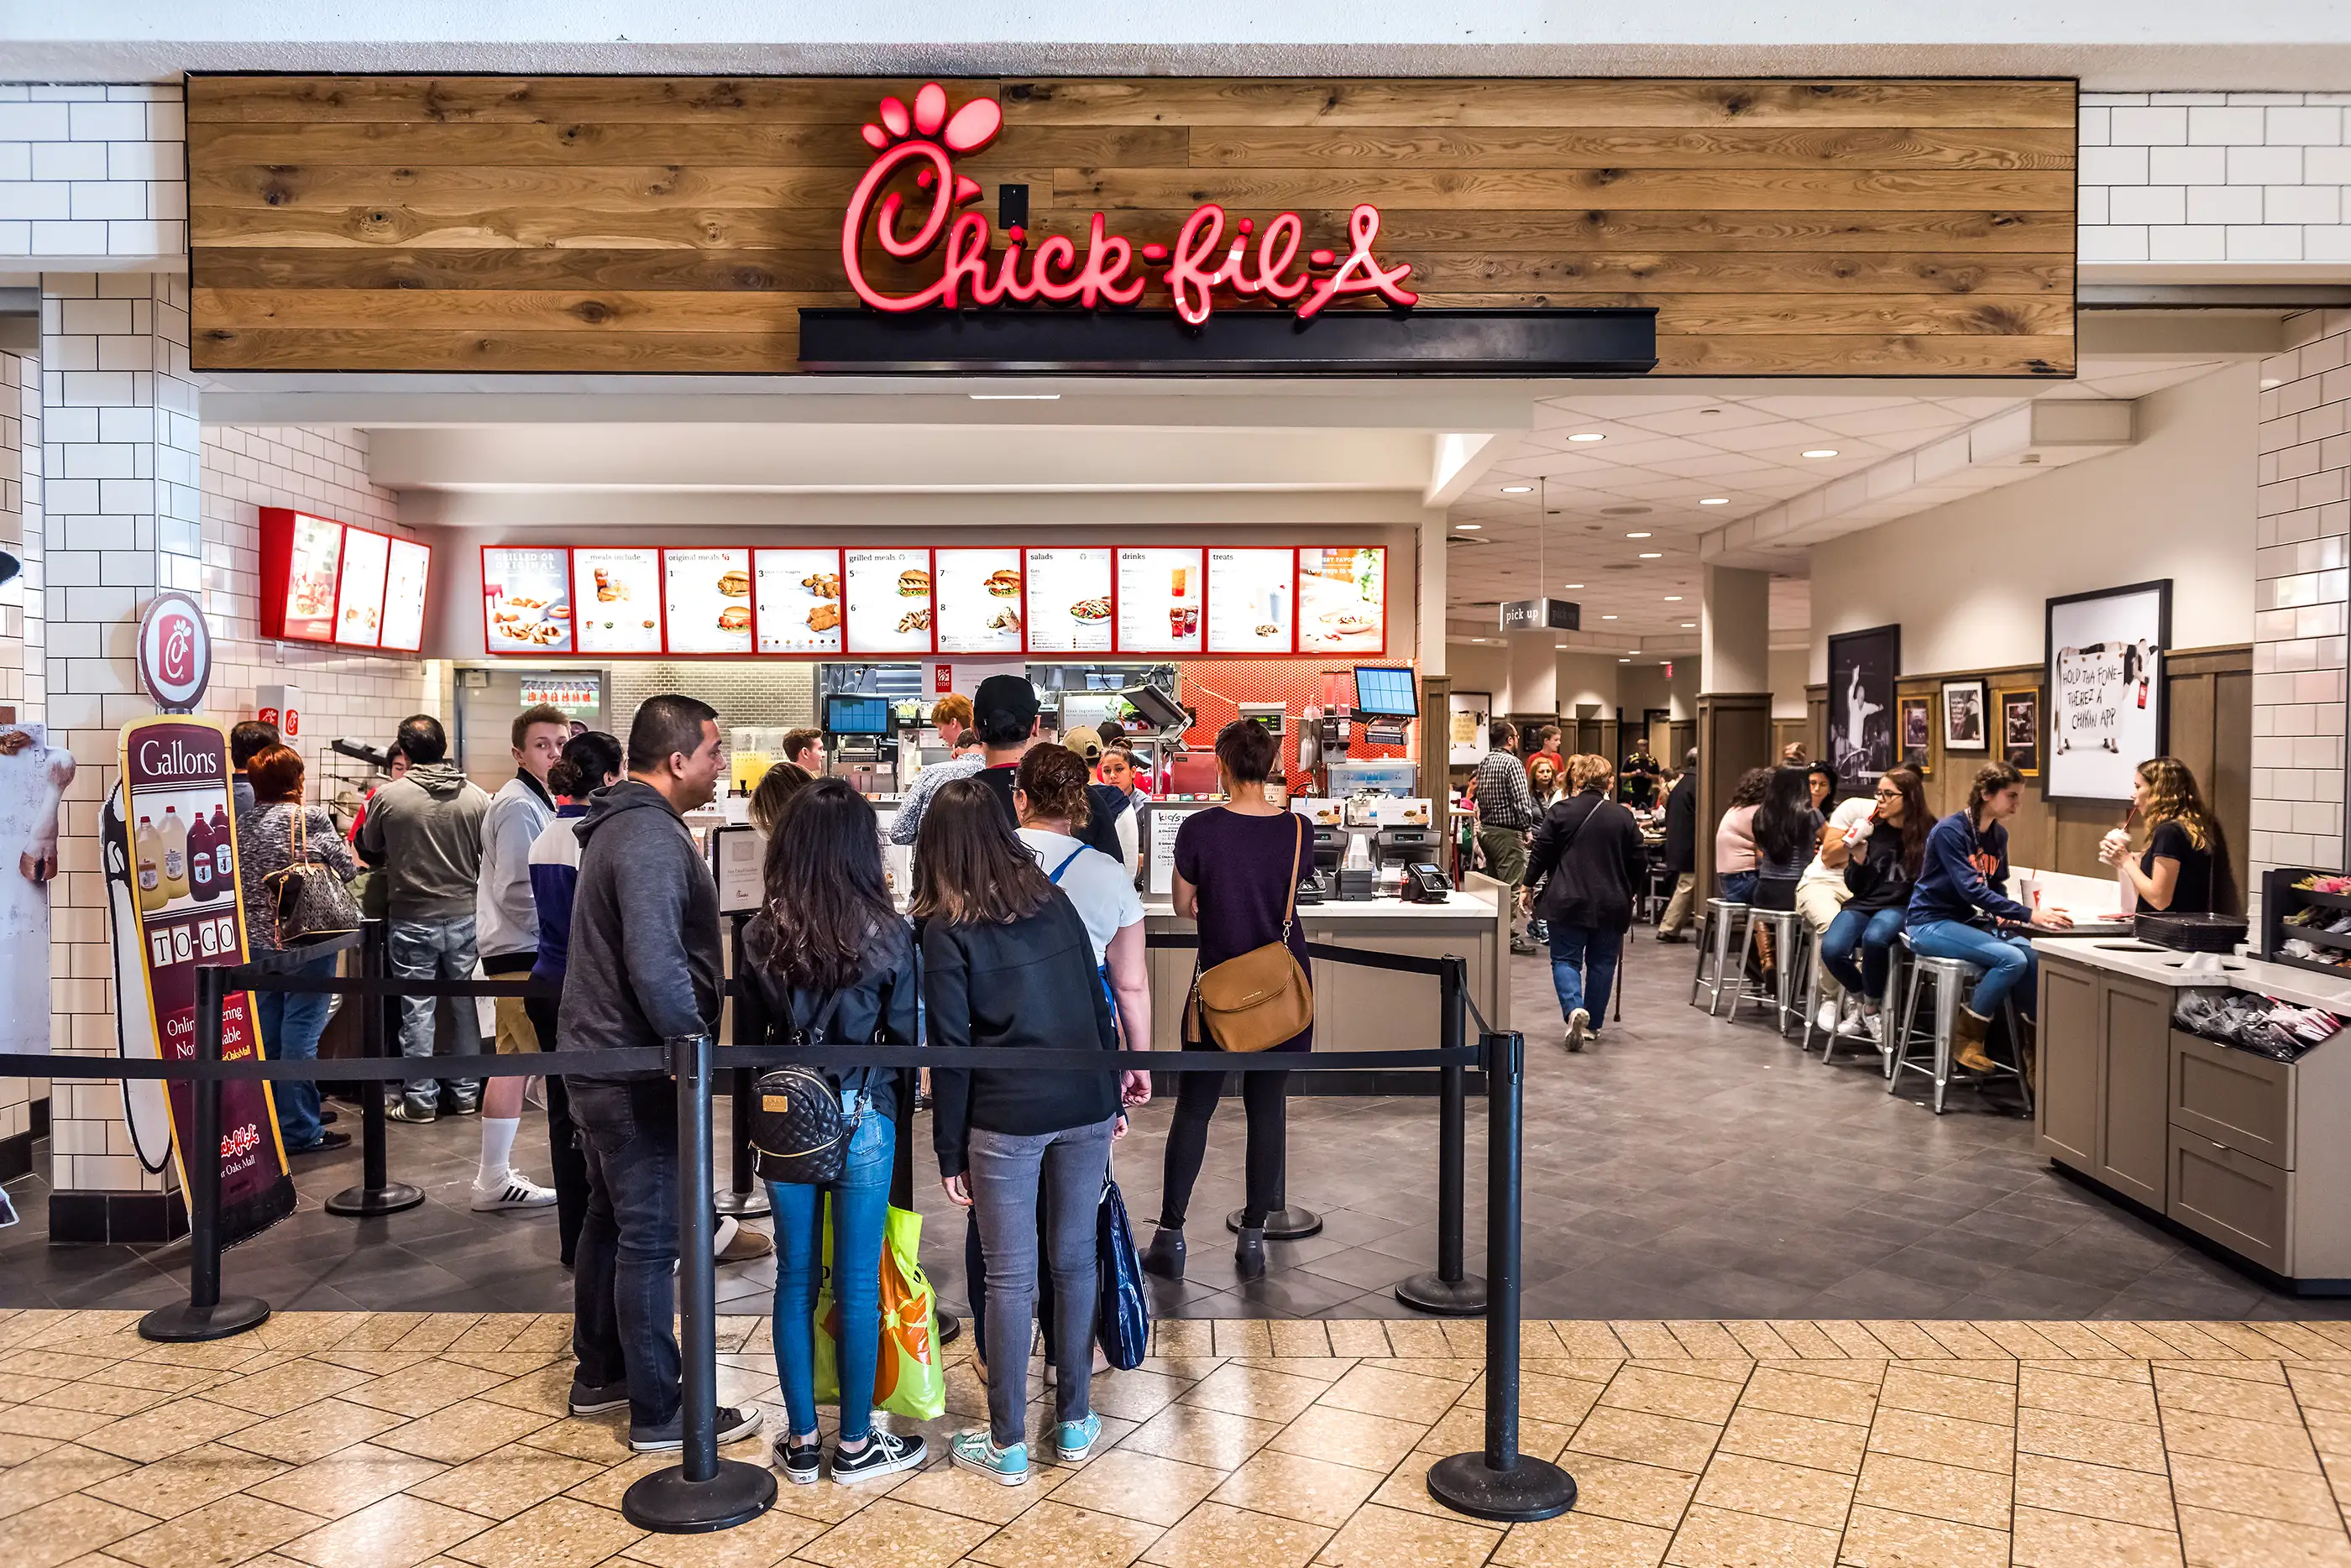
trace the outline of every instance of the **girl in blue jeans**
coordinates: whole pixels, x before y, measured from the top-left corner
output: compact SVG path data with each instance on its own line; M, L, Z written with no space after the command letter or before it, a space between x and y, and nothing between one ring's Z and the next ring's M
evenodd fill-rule
M872 806L842 780L818 779L790 797L773 827L765 865L765 903L745 934L750 975L778 1036L817 1044L916 1044L919 981L911 929L893 907L883 875L877 819ZM920 1466L926 1455L923 1438L874 1429L872 1410L881 1334L879 1271L894 1156L899 1075L886 1069L856 1069L835 1083L852 1131L841 1175L823 1185L769 1181L778 1252L772 1336L788 1421L774 1445L776 1465L793 1484L814 1484L820 1475L820 1434L814 1391L814 1310L825 1266L824 1227L830 1199L833 1312L824 1326L838 1345L839 1433L831 1465L834 1481L850 1483Z
M1989 1020L2004 1003L2013 999L2021 1019L2029 1025L2035 1012L2037 971L2028 930L2070 928L2071 919L2059 912L2030 909L2005 895L2008 863L2006 821L2021 805L2022 774L2006 762L1991 762L1976 771L1966 810L1943 818L1928 834L1918 877L1909 899L1907 916L1912 949L1922 957L1961 959L1984 970L1958 1019L1955 1060L1978 1073L1998 1066L1983 1049Z
M1883 1042L1883 1008L1893 949L1904 931L1910 892L1922 865L1930 822L1918 773L1900 766L1880 775L1871 812L1847 830L1829 832L1819 851L1824 867L1843 871L1848 898L1822 933L1821 963L1856 1002L1857 1012L1843 1029Z

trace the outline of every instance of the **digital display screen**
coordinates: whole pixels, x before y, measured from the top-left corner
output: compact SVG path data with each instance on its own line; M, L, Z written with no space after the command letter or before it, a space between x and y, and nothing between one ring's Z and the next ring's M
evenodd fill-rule
M1417 717L1419 711L1413 670L1408 667L1384 667L1360 666L1355 668L1356 693L1355 711L1359 716Z
M827 697L826 729L831 734L879 736L888 733L890 701L887 697L832 694Z

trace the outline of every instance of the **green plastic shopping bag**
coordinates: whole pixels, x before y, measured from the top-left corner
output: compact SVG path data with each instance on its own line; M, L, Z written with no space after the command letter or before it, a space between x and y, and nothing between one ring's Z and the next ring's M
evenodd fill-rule
M918 1262L922 1219L916 1212L893 1207L888 1210L880 1268L880 1340L876 1361L873 1407L916 1420L934 1419L945 1413L945 1381L935 1334L935 1295ZM838 1341L841 1327L832 1287L833 1254L831 1204L828 1197L822 1242L822 1266L812 1336L815 1397L820 1404L839 1402Z

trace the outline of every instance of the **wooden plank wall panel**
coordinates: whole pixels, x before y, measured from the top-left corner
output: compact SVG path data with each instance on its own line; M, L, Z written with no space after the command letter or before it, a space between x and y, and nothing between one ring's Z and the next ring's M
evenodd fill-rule
M1239 214L1300 210L1313 244L1341 244L1355 201L1382 207L1381 255L1415 264L1410 284L1430 306L1632 305L1659 310L1660 373L2065 376L2074 367L2075 86L2067 81L1344 80L1156 79L947 82L952 102L994 96L1007 119L997 142L957 166L980 182L992 216L1000 183L1028 184L1034 233L1081 235L1095 209L1134 242L1166 241L1198 202L1216 200ZM789 78L193 77L188 87L195 364L205 369L795 370L799 308L851 303L837 249L841 208L872 153L857 133L885 92L910 99L919 80ZM871 275L928 281L875 253Z

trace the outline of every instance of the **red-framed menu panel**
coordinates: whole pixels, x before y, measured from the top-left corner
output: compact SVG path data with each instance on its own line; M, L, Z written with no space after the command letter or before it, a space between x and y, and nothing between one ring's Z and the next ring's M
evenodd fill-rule
M420 649L432 551L428 545L288 508L260 509L259 550L262 580L257 619L263 637L356 649L414 652Z
M1074 545L1048 546L790 547L485 546L482 556L486 652L490 654L804 658L1042 657L1380 658L1387 653L1388 553L1384 546L1333 547ZM393 610L411 563L391 539L380 612L383 646L413 649L420 635L425 564L413 572L415 616ZM352 552L339 534L338 563Z

